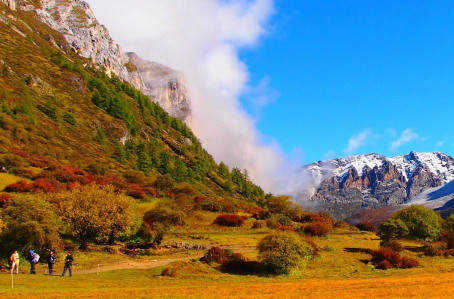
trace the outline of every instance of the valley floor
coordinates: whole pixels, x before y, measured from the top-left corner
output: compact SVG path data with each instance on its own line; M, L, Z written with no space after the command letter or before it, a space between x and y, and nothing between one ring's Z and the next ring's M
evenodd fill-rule
M76 269L73 278L43 275L44 271L37 275L20 274L14 276L15 288L11 289L10 274L0 274L0 295L4 298L198 298L331 298L451 298L454 291L454 259L424 257L420 252L421 244L412 242L404 242L405 250L402 255L417 257L422 267L411 269L374 270L370 263L369 250L377 248L379 241L374 234L354 232L339 232L332 234L328 239L315 239L321 248L321 257L309 262L304 270L291 272L289 275L264 277L253 275L235 275L221 272L217 269L190 258L197 257L197 252L187 252L174 256L157 256L158 262L154 262L152 255L147 263L141 260L119 263L116 269L105 268L97 275L94 268ZM253 232L249 231L238 231L211 233L210 239L219 245L226 245L246 248L267 231ZM160 276L165 264L175 260L180 273L174 278ZM244 254L251 259L256 259L256 252L246 249ZM249 245L247 240L253 240Z

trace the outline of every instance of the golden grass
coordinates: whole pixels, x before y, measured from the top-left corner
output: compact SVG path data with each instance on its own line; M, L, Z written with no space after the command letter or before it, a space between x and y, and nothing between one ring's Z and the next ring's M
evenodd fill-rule
M5 187L20 180L24 180L28 182L30 181L30 180L20 177L6 173L0 173L0 192L2 189L3 191Z

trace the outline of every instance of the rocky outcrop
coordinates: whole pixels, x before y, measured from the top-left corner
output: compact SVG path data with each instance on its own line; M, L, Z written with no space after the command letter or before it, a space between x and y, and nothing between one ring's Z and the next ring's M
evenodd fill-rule
M128 73L124 65L128 60L121 48L110 36L108 29L99 23L87 2L76 0L41 0L41 7L35 9L39 19L54 29L62 33L72 49L80 55L91 60L95 64L103 66L108 74L114 74L124 80L128 80Z
M440 186L454 179L454 159L442 153L412 153L392 158L387 158L383 156L374 154L356 156L328 161L318 162L304 167L304 171L308 172L313 178L320 178L322 171L325 174L314 193L303 199L303 203L310 203L310 207L316 210L328 210L338 218L345 218L366 209L371 209L407 203L412 197L420 194L430 188ZM329 164L330 172L324 170Z
M63 34L70 48L80 55L91 60L96 65L102 66L108 75L114 74L123 80L129 82L155 102L159 103L169 114L180 119L189 126L191 125L191 104L188 93L188 89L182 73L160 64L143 60L133 53L125 54L122 49L111 37L107 28L98 22L88 3L80 0L40 0L39 5L34 1L18 0L20 9L35 12L39 20ZM5 3L15 3L14 0L0 0ZM47 39L55 44L51 36Z
M16 10L16 0L0 0L1 2L5 4L12 10Z
M191 107L187 87L183 73L172 69L168 67L155 62L148 61L141 59L136 53L126 53L129 60L128 68L129 72L129 81L134 87L140 90L152 100L156 102L172 116L180 119L190 126L191 121Z

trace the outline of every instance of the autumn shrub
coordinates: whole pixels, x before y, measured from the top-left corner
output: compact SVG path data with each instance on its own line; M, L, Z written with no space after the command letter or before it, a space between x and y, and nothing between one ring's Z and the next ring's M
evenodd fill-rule
M398 268L404 269L408 269L412 268L419 267L419 261L413 258L409 257L402 257L400 264L399 263Z
M395 251L396 252L401 252L405 249L404 248L399 242L395 240L393 240L386 242L382 241L380 244L381 247L388 247Z
M349 230L354 228L355 229L357 228L350 225L350 224L342 220L339 220L334 223L333 228L338 229L340 229Z
M136 199L145 199L147 196L145 192L142 187L136 184L128 184L127 187L127 191L126 193L127 195Z
M424 255L433 257L438 256L442 256L443 254L443 250L442 250L438 247L433 244L427 243L426 245L425 243L423 250L424 248Z
M33 191L37 192L38 191L42 191L48 193L54 193L59 191L63 189L63 185L62 187L56 180L51 180L43 178L41 178L36 180L32 183L32 187Z
M31 169L23 168L13 168L9 170L9 173L11 173L17 176L25 177L31 179L34 175L33 171Z
M0 194L0 208L4 208L7 204L12 198L13 197L9 194Z
M252 228L253 229L258 229L266 227L267 225L266 221L262 220L257 220L253 223Z
M332 226L335 224L335 220L334 219L331 215L330 213L326 212L319 212L318 215L319 217L323 218L326 222Z
M316 213L311 212L307 212L305 213L298 218L300 219L297 219L297 222L304 223L314 222L318 222L325 221L325 219L324 219Z
M219 247L215 246L209 249L201 259L201 261L206 262L204 263L210 264L214 263L221 264L225 263L229 258L225 250Z
M223 226L236 227L242 226L244 222L244 217L236 214L220 214L222 215L218 215L214 222L215 224Z
M19 181L14 183L13 183L7 186L6 186L4 190L7 192L19 192L17 193L25 192L29 192L31 191L31 187L26 181L22 180Z
M324 221L318 221L316 222L310 223L304 226L302 230L305 234L312 236L316 236L320 237L325 236L330 232L332 228L329 224Z
M408 257L402 257L399 253L394 251L391 247L382 247L377 250L373 250L371 253L372 257L372 263L379 269L388 269L392 267L397 268L407 269L419 266L419 262L416 259Z
M375 232L376 230L376 228L374 224L370 222L361 222L356 225L356 226L359 230L364 231Z

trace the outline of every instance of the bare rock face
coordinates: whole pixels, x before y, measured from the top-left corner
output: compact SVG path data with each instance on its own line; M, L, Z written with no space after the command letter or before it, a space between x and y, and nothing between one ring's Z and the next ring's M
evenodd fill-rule
M191 106L184 76L182 72L176 71L168 67L155 62L146 61L142 59L135 53L126 53L129 60L128 68L129 72L129 81L134 87L140 90L152 100L156 102L172 116L180 119L190 127L191 122Z
M327 210L338 218L345 218L365 210L407 203L411 198L420 194L430 188L437 187L454 180L454 159L442 153L418 153L412 152L406 155L390 158L375 154L362 155L320 162L305 166L303 170L307 172L314 178L320 178L323 171L324 177L319 183L318 188L308 197L304 198L314 210ZM330 172L324 171L329 164Z
M5 4L12 10L16 10L16 0L0 0L1 2Z
M124 65L127 61L127 57L124 54L121 48L110 36L109 32L105 26L99 24L93 12L87 3L79 0L41 0L41 7L35 9L39 19L54 29L62 33L73 50L83 57L91 59L93 63L103 66L108 74L114 74L124 80L128 80L128 74Z

